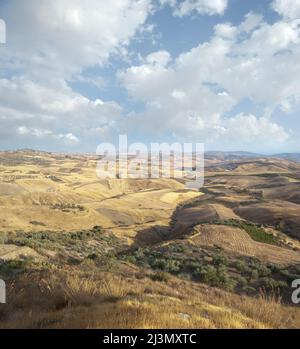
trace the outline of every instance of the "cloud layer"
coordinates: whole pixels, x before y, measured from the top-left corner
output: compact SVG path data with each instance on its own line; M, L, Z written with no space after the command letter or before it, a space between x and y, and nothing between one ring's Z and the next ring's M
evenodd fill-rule
M142 56L131 44L138 37L142 41L144 33L153 30L152 14L165 8L150 0L87 0L61 1L32 0L25 2L11 0L1 5L1 10L9 28L8 43L0 48L0 146L10 148L29 145L35 147L64 149L93 150L100 141L109 139L118 133L139 134L155 141L171 138L186 141L200 141L217 148L277 150L296 137L286 124L284 118L300 110L300 20L300 0L274 0L268 8L280 15L280 19L269 24L261 14L251 12L235 26L222 18L230 8L230 0L160 0L160 5L171 6L173 14L180 21L192 19L187 16L217 15L218 21L211 36L206 40L176 56L162 47ZM113 68L115 83L128 94L128 102L114 98L102 98L100 89L96 98L75 88L77 82L100 88L105 84L104 78L92 70L115 65L115 60L122 61ZM128 111L128 105L139 106Z
M162 5L169 4L173 8L173 12L175 16L181 17L196 13L202 15L223 15L228 5L228 0L186 0L182 1L176 0L161 0Z
M92 100L71 89L69 82L84 81L97 85L102 80L100 76L87 77L83 72L91 67L102 66L109 63L110 57L126 55L126 51L131 39L142 29L151 10L150 0L117 0L113 1L97 0L62 0L58 1L38 0L22 1L12 0L3 5L2 12L9 28L9 36L7 45L1 47L0 62L0 117L2 141L15 138L25 143L36 138L37 146L51 144L55 140L62 145L72 145L89 140L97 134L100 138L114 122L122 109L116 102Z
M168 52L156 52L149 55L141 65L131 67L119 74L121 81L132 97L145 102L146 110L143 116L143 122L147 122L149 127L158 124L162 130L168 128L177 135L187 138L200 139L206 142L213 140L218 144L230 143L238 147L242 144L248 146L253 141L268 147L286 141L289 137L289 131L272 121L271 115L278 108L285 112L292 112L300 106L300 79L296 71L300 72L300 27L297 21L287 20L277 22L271 25L263 21L259 14L250 13L240 25L235 27L228 23L223 23L216 26L214 35L209 41L181 54L172 61ZM242 114L234 115L230 112L244 100L249 100L253 103L262 107L261 115L248 115ZM142 115L134 115L134 120Z
M300 19L300 0L275 0L272 4L273 9L285 18L290 19Z

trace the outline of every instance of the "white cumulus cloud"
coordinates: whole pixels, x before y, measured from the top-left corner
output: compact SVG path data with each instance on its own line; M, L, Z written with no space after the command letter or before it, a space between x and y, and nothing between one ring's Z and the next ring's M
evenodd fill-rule
M193 14L193 13L197 13L201 15L223 15L228 5L228 0L186 0L182 1L176 0L161 0L161 4L168 4L172 7L174 11L174 15L181 17Z
M240 25L234 26L229 23L221 23L215 27L215 32L210 40L191 49L168 61L168 65L154 65L146 60L143 64L131 67L119 74L122 83L134 99L145 101L145 112L132 114L130 127L142 120L144 127L155 132L167 129L175 135L188 139L192 138L197 140L221 145L225 142L237 148L244 143L269 147L284 143L292 134L271 117L278 108L287 113L300 109L300 81L298 72L300 71L300 26L293 21L280 21L270 24L264 22L261 16L251 12ZM240 114L233 111L246 100L261 109L258 114Z
M300 0L274 0L272 4L273 9L277 12L284 17L288 19L300 19Z
M35 139L50 144L51 140L56 139L60 144L74 145L79 144L81 139L86 142L99 138L98 143L103 133L99 130L103 129L107 130L108 125L112 126L115 121L121 116L122 109L116 102L105 102L99 99L92 101L78 93L74 92L63 80L57 81L51 85L38 83L28 79L20 77L21 78L0 79L0 113L1 135L2 141L9 139L15 135L21 140Z
M35 141L37 146L50 144L65 144L74 145L90 141L100 135L102 137L114 127L115 119L119 117L122 109L115 101L106 101L100 96L93 100L75 91L72 84L76 82L82 82L101 88L106 84L101 76L85 74L85 70L92 68L99 68L109 63L111 56L125 56L131 40L148 26L146 22L151 10L151 0L61 0L57 1L39 0L22 1L12 0L0 4L1 16L9 28L9 37L6 45L0 45L0 145L7 144L13 139L17 145Z
M58 1L38 0L23 1L11 0L2 6L1 16L5 19L9 29L9 41L6 47L6 51L0 59L0 63L8 59L23 67L27 73L36 74L40 77L42 73L49 77L50 73L60 77L64 76L69 77L73 74L79 74L81 70L90 66L104 64L111 54L115 54L121 51L123 47L127 46L130 40L145 23L150 10L150 0L116 0L112 1L100 0L62 0Z

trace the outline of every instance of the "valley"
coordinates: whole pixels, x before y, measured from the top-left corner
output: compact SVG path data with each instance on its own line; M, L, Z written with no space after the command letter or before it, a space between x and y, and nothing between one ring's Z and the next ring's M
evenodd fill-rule
M24 150L0 153L0 277L7 282L9 304L0 311L0 327L41 328L79 327L124 328L272 328L299 327L299 307L291 303L291 281L300 278L300 164L290 158L255 156L250 154L211 152L205 156L205 182L202 188L188 189L183 180L169 179L98 179L96 173L97 157L93 155L61 154Z

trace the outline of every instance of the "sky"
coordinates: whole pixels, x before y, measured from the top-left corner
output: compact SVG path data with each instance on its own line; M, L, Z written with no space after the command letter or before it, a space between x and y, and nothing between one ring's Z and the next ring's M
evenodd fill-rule
M182 142L204 143L206 150L236 151L240 150L264 153L300 152L300 0L56 0L0 0L0 20L6 24L6 43L0 43L0 150L28 148L53 151L74 152L95 152L98 144L105 142L117 143L119 135L127 134L129 143L138 142Z

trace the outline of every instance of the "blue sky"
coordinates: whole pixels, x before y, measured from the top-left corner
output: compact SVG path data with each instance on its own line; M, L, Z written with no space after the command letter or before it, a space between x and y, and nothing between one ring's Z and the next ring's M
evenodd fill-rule
M102 0L63 0L57 1L33 0L0 0L0 18L6 22L6 44L0 44L0 149L32 148L57 151L80 152L94 152L100 142L117 142L118 134L127 134L130 142L203 142L207 150L243 150L270 153L299 151L300 140L300 0L117 0L109 2Z

